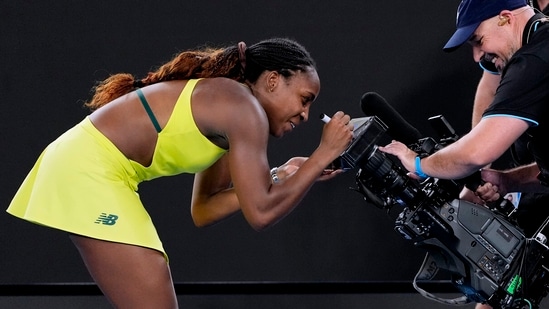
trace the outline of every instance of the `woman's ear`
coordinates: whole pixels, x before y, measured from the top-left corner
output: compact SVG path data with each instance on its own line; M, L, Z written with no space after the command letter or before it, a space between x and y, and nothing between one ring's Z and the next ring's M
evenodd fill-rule
M267 88L268 92L273 92L277 85L279 81L280 76L278 72L274 71L272 71L268 74L267 83Z

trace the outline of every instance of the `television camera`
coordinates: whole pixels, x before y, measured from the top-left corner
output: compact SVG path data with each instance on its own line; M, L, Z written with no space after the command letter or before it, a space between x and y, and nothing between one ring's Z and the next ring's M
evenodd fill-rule
M547 224L547 219L533 238L526 237L514 218L514 206L507 200L501 200L488 206L475 204L458 198L464 185L473 190L481 183L480 172L463 179L451 180L430 177L420 180L409 177L397 157L378 151L378 145L385 145L393 138L387 134L388 126L376 115L354 119L354 139L345 151L334 164L347 169L358 168L355 190L361 193L366 201L380 208L388 211L396 205L402 209L395 222L394 230L418 247L427 251L425 259L413 281L414 288L424 296L433 300L450 305L459 305L471 302L486 303L495 308L538 308L540 302L548 294L549 272L546 259L549 249L546 245L543 230ZM443 116L436 116L428 119L440 138L424 137L407 146L423 157L427 156L457 140L458 136ZM419 287L418 282L432 280L441 270L450 275L450 281L462 296L454 299L443 299Z

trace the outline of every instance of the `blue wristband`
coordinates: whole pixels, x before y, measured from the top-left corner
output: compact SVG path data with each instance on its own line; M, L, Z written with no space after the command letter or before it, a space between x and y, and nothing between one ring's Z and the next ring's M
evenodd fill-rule
M418 156L416 156L415 161L415 170L416 168L415 174L420 177L423 178L428 178L429 176L424 173L421 168L421 158Z

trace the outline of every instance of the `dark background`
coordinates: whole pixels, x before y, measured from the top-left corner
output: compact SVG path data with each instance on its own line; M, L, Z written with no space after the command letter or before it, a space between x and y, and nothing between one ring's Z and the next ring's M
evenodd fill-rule
M271 166L280 165L292 156L310 154L318 144L322 126L315 115L343 110L355 117L363 117L359 104L362 93L377 91L425 135L433 135L426 118L442 113L460 135L469 129L473 96L480 72L467 46L449 54L441 49L453 32L458 0L372 1L261 1L173 1L76 1L62 0L50 1L2 0L0 4L0 161L3 165L0 181L0 208L5 209L42 149L59 135L82 119L88 112L82 107L95 81L104 79L111 73L128 72L141 77L179 51L205 45L222 46L245 41L248 45L273 36L294 38L308 49L317 62L322 85L320 96L312 106L310 121L285 138L272 140L269 150ZM350 189L354 184L354 170L328 182L316 184L300 205L282 221L265 232L255 232L239 214L213 227L199 229L193 225L190 216L191 174L155 180L140 185L140 194L155 223L170 258L170 264L175 282L250 281L411 281L420 266L424 253L393 231L393 217L363 201L362 196ZM77 252L65 233L29 223L0 212L0 283L87 282L91 280Z

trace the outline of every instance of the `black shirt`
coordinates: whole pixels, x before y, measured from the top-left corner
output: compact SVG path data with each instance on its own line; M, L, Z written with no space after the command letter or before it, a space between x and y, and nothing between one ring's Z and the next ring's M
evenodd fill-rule
M530 126L525 135L529 151L540 166L549 166L549 152L545 150L549 133L549 22L543 23L539 21L545 15L537 14L530 19L525 28L523 38L523 45L509 60L502 73L500 84L496 92L494 100L484 113L482 118L497 116L520 118L527 122Z
M547 76L549 72L547 57L548 53L539 57L539 53L547 50L549 44L548 23L535 25L536 20L545 17L537 13L526 25L523 36L523 47L511 59L502 75L502 80L495 99L491 106L485 112L484 116L497 115L507 115L513 117L521 117L530 123L530 128L510 149L513 161L511 167L530 163L534 161L533 151L545 162L549 162L549 156L543 153L543 136L549 136L545 130L549 124L549 114L543 105L549 104L547 91L549 87ZM522 193L516 215L518 223L528 237L533 236L538 228L549 215L549 194L537 193ZM544 12L546 15L549 11L549 5Z

